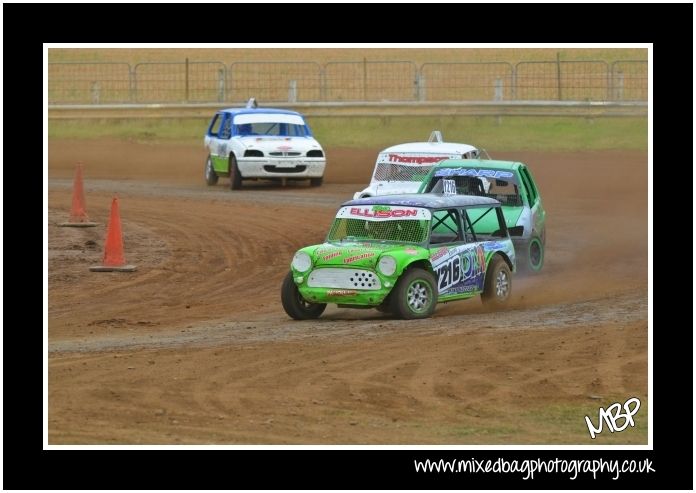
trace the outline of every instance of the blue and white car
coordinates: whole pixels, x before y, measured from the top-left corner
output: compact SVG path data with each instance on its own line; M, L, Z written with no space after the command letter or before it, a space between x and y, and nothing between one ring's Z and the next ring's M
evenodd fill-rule
M229 108L218 111L210 123L204 139L204 144L209 153L205 165L205 180L208 185L216 185L220 176L230 177L230 189L240 189L243 181L253 179L290 180L309 179L311 186L318 186L322 184L326 162L324 150L313 136L310 127L300 113L282 109L258 108L252 97L246 108Z

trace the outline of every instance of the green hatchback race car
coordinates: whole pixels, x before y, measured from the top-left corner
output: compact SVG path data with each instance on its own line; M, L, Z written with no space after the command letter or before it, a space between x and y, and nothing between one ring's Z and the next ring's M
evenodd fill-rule
M427 318L434 312L437 303L469 298L480 295L483 302L495 306L507 304L511 294L512 274L515 270L515 251L507 229L500 202L487 197L435 194L408 194L380 196L353 200L343 204L338 211L325 243L306 247L297 251L291 263L291 269L283 282L281 292L282 305L289 316L297 320L317 318L324 312L327 303L335 303L340 307L374 308L405 319Z
M453 159L443 161L434 166L422 182L418 193L440 192L473 195L493 198L501 202L504 216L518 256L518 266L520 270L530 273L538 273L544 265L546 232L545 224L546 214L537 185L528 167L521 162L489 160Z

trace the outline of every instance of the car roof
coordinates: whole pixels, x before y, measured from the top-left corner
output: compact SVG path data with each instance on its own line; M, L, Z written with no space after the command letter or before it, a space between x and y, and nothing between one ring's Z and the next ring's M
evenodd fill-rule
M299 113L294 111L287 110L274 108L226 108L219 111L222 112L229 113L233 115L246 114L255 114L259 113L280 114L304 116Z
M342 206L361 205L391 205L433 208L438 209L440 208L478 206L479 205L497 206L501 204L499 201L488 197L468 195L447 195L441 194L427 193L425 194L410 194L388 195L377 196L351 200L342 204Z
M516 170L525 164L520 162L508 161L477 159L449 159L438 162L433 169L444 168L458 168L462 167L469 168L481 168L501 170Z
M412 142L395 145L382 150L380 153L395 152L411 152L434 153L465 153L478 149L475 147L467 144L446 142Z

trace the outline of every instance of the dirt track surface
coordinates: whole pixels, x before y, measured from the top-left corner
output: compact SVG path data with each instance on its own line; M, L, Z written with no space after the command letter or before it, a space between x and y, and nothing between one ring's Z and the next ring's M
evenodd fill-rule
M279 286L296 248L322 241L337 206L366 185L378 150L330 149L325 186L313 190L302 183L284 187L254 184L239 192L228 191L226 178L213 188L203 185L204 150L196 146L140 144L118 141L52 141L49 145L49 311L49 443L591 443L581 413L634 396L647 397L647 165L644 153L491 153L497 158L522 160L532 167L548 212L546 264L541 276L515 279L512 306L504 312L487 313L476 299L439 306L432 320L404 322L392 320L374 310L329 309L318 322L294 322L285 315L279 301ZM127 261L138 266L136 273L90 273L87 268L100 262L110 197L119 194ZM72 171L77 161L85 163L87 210L100 227L88 229L58 228L55 223L66 220L70 205ZM646 427L600 437L594 443L646 443Z

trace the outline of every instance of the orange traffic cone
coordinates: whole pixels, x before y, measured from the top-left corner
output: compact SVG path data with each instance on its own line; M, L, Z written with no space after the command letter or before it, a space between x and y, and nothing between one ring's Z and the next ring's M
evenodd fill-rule
M90 271L101 272L117 271L122 272L131 272L136 270L136 266L132 265L126 265L124 252L120 218L118 204L118 198L114 197L112 203L110 217L107 227L104 254L102 265L90 267Z
M77 164L74 179L72 201L72 207L69 222L60 223L59 226L76 227L92 227L97 225L97 223L89 221L86 211L83 182L83 168L82 164Z

